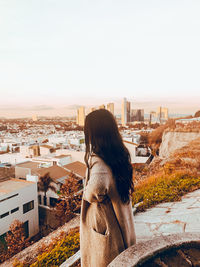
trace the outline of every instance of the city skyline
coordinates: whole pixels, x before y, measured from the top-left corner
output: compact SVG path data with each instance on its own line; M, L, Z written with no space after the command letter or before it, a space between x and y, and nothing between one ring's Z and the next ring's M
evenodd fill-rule
M77 111L80 107L84 106L86 110L86 114L90 112L92 108L99 108L99 106L103 105L107 106L110 102L114 103L114 115L121 115L121 107L123 98L105 98L107 99L99 98L91 98L87 99L85 98L77 99L76 104L70 104L70 102L64 105L62 104L57 106L53 103L37 105L36 103L27 105L0 105L0 117L14 118L18 118L31 117L36 115L39 116L53 117L56 116L64 117L69 116L77 116ZM131 109L144 109L144 113L148 114L152 111L156 112L157 108L161 106L169 108L169 114L177 114L194 115L195 112L200 109L199 103L198 99L193 101L189 98L187 99L183 99L178 103L176 99L170 98L172 99L159 98L151 99L143 98L145 99L133 98L126 98L131 104Z

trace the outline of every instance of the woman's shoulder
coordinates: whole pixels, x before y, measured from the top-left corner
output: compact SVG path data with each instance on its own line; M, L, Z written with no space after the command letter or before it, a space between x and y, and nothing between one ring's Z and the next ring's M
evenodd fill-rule
M110 168L104 161L104 160L97 155L96 154L92 154L90 160L90 168L91 168L93 172L108 172L110 175L111 171Z

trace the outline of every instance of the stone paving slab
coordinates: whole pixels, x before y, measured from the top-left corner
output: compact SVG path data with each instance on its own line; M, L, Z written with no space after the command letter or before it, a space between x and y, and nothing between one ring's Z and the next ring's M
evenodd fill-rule
M165 203L158 204L158 205L144 212L136 213L134 217L135 219L135 228L137 240L141 241L141 240L155 237L159 235L166 235L178 233L193 232L200 232L200 189L190 193L182 197L181 201Z
M122 262L115 258L114 263L109 265L114 267L121 266L119 267L125 266L127 267L132 266L133 260L132 258L133 256L136 263L141 257L151 254L151 250L158 249L168 246L173 243L170 238L170 234L177 234L177 238L176 243L181 242L187 240L187 237L196 237L194 233L198 233L200 237L200 190L197 190L182 197L181 201L165 203L158 204L158 205L144 212L137 213L134 215L135 221L135 230L136 234L137 242L136 246L133 246L122 253ZM62 266L72 266L67 263L77 261L77 257L80 257L79 251L76 256L69 259L68 262L64 262ZM147 243L143 244L141 243L148 240L150 248L146 249ZM152 243L152 238L157 238L153 245ZM185 233L184 234L183 241L181 234ZM132 212L135 212L134 208Z

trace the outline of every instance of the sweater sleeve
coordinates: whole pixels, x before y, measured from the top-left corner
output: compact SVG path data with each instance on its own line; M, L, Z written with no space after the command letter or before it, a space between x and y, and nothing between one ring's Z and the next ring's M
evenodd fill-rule
M96 162L90 171L90 178L87 184L84 189L83 195L83 199L89 202L89 203L96 202L100 202L104 201L107 197L107 195L109 188L109 173L107 169L107 165L106 168L101 164L98 162Z

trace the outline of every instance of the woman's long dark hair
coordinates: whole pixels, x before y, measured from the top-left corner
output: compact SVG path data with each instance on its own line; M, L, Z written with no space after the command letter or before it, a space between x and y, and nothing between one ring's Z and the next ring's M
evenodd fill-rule
M88 161L91 153L94 153L100 157L111 169L116 182L117 190L123 203L129 203L130 199L130 195L133 191L134 187L133 183L132 176L133 169L131 163L130 155L128 150L123 143L122 138L119 132L114 116L108 111L104 109L100 109L94 111L90 113L86 116L84 129L85 137L86 150L85 157L85 162L89 170L90 167Z

